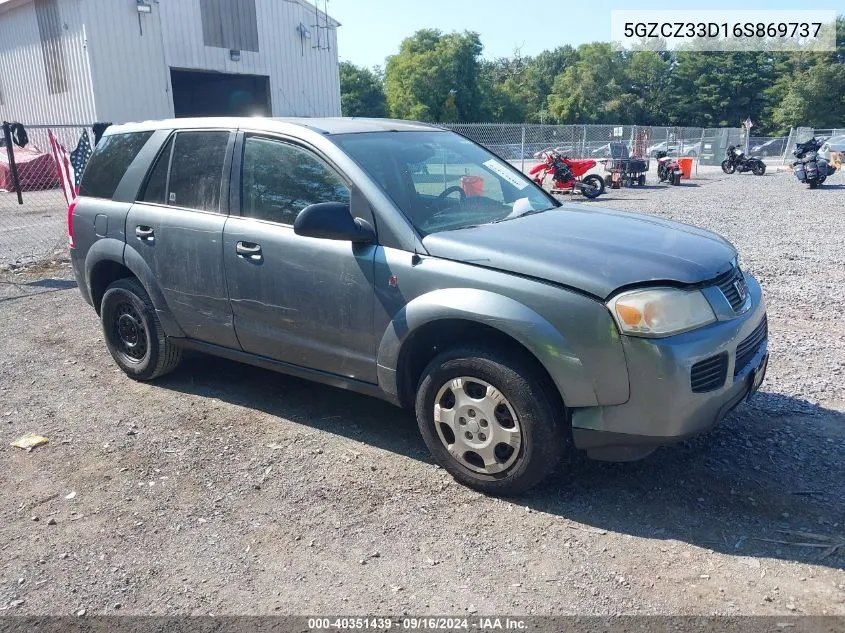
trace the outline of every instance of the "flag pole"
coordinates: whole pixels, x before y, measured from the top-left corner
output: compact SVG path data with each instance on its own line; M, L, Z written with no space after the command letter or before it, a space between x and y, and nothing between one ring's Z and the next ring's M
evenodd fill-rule
M10 170L12 176L12 180L17 196L18 204L23 206L22 194L18 175L17 166L15 161L14 150L12 145L11 124L5 121L3 123L3 132Z

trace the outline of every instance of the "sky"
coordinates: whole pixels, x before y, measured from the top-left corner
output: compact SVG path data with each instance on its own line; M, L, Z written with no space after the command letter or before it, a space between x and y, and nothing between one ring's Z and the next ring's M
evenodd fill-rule
M338 31L338 48L341 61L350 61L361 66L383 65L386 56L397 53L402 40L421 28L436 28L445 32L470 30L479 32L484 46L483 56L489 59L511 55L518 46L524 55L531 55L566 44L576 46L583 43L609 40L611 9L673 9L665 2L644 1L635 3L614 1L596 2L561 0L528 2L524 0L328 0L328 13L342 24ZM747 0L738 5L735 0L710 0L703 6L689 6L685 8L730 9L791 9L802 8L842 10L842 0L817 0L810 6L800 7L792 0ZM317 0L320 8L324 7L325 0Z

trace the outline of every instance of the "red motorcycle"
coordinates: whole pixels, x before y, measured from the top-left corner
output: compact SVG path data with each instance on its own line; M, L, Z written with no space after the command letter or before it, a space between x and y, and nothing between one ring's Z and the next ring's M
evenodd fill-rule
M535 158L541 161L530 170L529 174L538 185L542 187L547 176L551 174L553 182L552 192L579 191L586 197L590 199L596 198L605 191L605 183L599 175L591 174L580 178L596 165L596 161L591 159L576 160L566 157L560 148L550 148L534 154Z

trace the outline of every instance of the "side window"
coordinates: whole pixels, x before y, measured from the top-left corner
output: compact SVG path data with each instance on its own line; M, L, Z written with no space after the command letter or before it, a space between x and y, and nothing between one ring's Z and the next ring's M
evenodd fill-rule
M177 133L174 141L169 179L165 204L186 208L214 212L219 212L221 190L223 179L223 168L230 135L228 131L189 131Z
M311 204L325 202L350 202L350 192L339 176L311 152L284 142L258 137L247 137L244 146L241 199L242 203L242 215L288 225L292 225L300 211Z
M97 198L111 199L128 167L136 157L153 132L140 132L138 133L116 134L104 136L97 145L83 173L79 187L79 195Z
M167 181L173 144L173 137L172 135L160 153L152 170L148 178L144 191L139 200L146 202L161 204L166 204Z

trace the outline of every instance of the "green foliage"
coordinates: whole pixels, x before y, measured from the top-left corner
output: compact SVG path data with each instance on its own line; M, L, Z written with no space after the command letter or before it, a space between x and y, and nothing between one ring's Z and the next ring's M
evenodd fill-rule
M382 80L376 72L368 69L359 67L345 60L340 65L341 106L343 116L386 117L386 104Z
M845 127L845 16L837 19L837 51L826 53L802 52L706 52L687 50L670 53L644 49L631 52L614 52L607 43L591 43L574 48L566 45L526 58L518 49L511 57L481 60L482 45L477 32L445 33L432 29L420 30L402 42L399 52L387 59L383 85L379 74L347 63L341 65L342 102L344 114L378 116L385 112L393 117L440 122L492 121L497 122L606 123L716 127L737 125L749 116L755 123L755 134L782 133L797 125L816 127Z
M389 114L394 117L430 121L445 121L444 116L459 121L476 121L481 119L482 112L479 59L482 49L479 34L471 32L444 34L434 29L423 29L403 41L397 54L388 58L385 73L385 90Z

